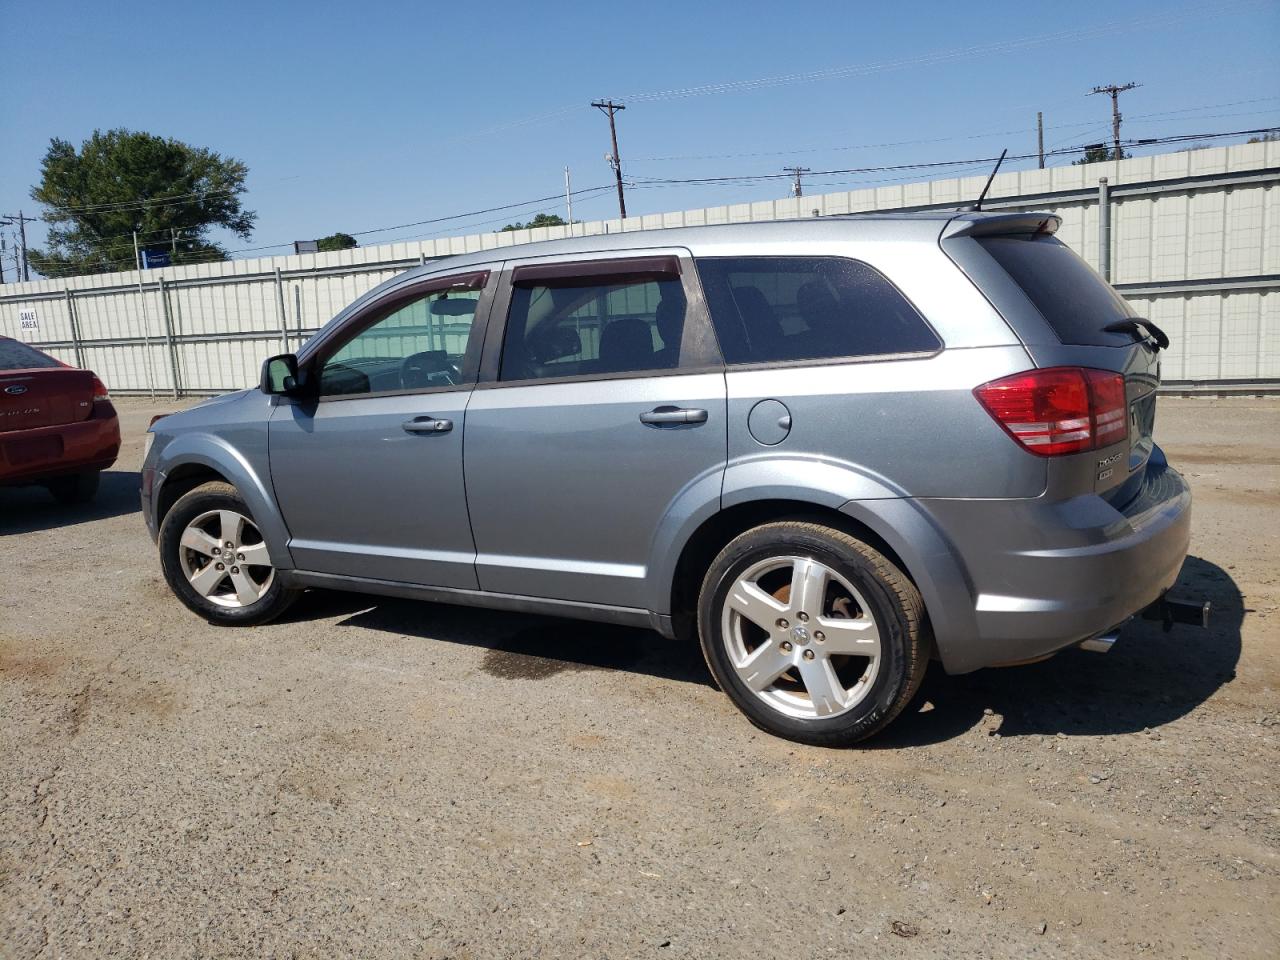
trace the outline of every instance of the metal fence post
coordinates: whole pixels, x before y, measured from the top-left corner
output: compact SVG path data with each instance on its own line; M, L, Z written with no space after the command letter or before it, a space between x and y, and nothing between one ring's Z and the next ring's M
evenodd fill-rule
M287 321L282 277L280 267L275 267L274 272L274 280L276 291L278 317L282 340L282 352L289 352Z
M71 290L67 288L64 292L73 345L74 354L77 366L83 368L85 365L81 340L78 328L78 324L75 313L74 300Z
M161 303L161 308L169 354L171 375L172 393L173 398L177 399L180 394L180 383L176 345L169 307L167 290L164 278L158 277L158 286Z
M299 346L303 343L302 299L301 284L297 283L294 288L295 321L297 342Z
M138 269L137 291L140 305L142 330L145 353L147 384L150 399L155 399L155 390L151 342L149 332L149 318L145 298L144 286L141 269Z
M1099 272L1104 280L1111 282L1111 216L1108 181L1106 177L1099 178L1098 193L1099 217L1099 252L1098 256Z

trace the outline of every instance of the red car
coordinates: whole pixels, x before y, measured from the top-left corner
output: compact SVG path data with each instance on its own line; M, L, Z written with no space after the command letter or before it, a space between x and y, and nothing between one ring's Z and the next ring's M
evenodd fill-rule
M117 458L121 440L118 418L105 385L94 373L67 365L22 342L0 336L0 486L42 484L61 502L70 503L89 501L97 491L100 471L110 467Z

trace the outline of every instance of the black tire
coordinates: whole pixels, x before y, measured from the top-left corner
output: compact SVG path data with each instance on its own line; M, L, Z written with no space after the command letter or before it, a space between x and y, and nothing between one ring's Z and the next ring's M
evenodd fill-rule
M847 533L814 522L780 521L753 528L731 541L709 566L698 598L698 627L702 650L716 682L753 724L771 734L797 742L824 747L847 747L878 733L902 711L917 692L927 668L931 645L922 598L907 576L878 551ZM860 614L873 617L880 634L880 662L868 689L848 711L831 716L806 718L791 716L766 702L745 684L733 666L722 624L722 608L739 577L772 557L788 556L815 559L848 581L864 598L867 609Z
M205 513L215 510L232 510L253 521L252 514L234 486L224 482L208 482L191 490L179 498L163 519L158 537L162 569L166 580L175 595L190 609L215 625L230 626L246 626L266 623L284 613L302 591L286 587L278 572L272 577L270 585L256 601L240 607L221 606L204 597L191 585L183 568L180 555L182 534L191 522Z
M58 502L67 505L87 503L93 500L99 487L100 470L89 470L73 475L55 478L46 482L46 487Z

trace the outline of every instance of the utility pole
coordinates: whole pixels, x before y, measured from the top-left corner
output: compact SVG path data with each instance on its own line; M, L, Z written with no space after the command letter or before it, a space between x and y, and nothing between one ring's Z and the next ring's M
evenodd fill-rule
M1120 130L1122 116L1119 111L1118 104L1118 94L1138 87L1142 84L1131 82L1123 85L1115 84L1096 86L1090 91L1090 95L1106 93L1110 95L1112 106L1112 121L1114 150L1113 159L1121 159Z
M793 174L792 196L798 198L803 196L801 178L802 174L810 172L810 168L798 167L783 167L784 172Z
M573 234L573 225L572 196L570 171L567 165L564 169L565 193L569 231L571 237Z
M592 106L607 114L609 120L612 148L612 152L608 159L615 172L616 183L620 214L621 218L626 219L626 212L621 169L621 163L616 133L615 112L625 109L624 105L611 100L591 102Z
M1037 111L1037 141L1038 165L1040 169L1044 169L1044 138L1043 117L1042 112Z
M6 251L6 244L2 233L0 233L0 285L4 284L4 280L3 263Z
M21 277L23 281L29 281L29 268L27 258L27 246L25 234L25 222L36 222L37 218L25 218L24 213L21 209L17 215L0 215L2 222L9 224L16 223L19 227L21 250Z

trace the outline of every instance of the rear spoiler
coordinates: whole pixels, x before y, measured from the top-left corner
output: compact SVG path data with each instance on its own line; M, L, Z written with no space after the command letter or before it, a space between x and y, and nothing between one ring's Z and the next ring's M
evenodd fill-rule
M940 239L964 236L976 237L980 236L1026 234L1054 234L1061 225L1061 218L1056 214L1045 212L984 213L973 212L959 214L946 223L942 231Z

